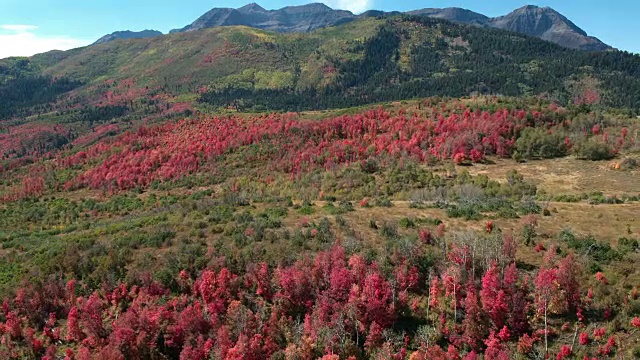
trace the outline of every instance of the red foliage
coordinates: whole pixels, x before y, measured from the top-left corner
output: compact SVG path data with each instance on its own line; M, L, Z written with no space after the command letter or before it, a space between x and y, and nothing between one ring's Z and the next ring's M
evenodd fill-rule
M453 160L456 165L461 165L467 162L467 157L465 153L463 152L458 152L460 153L456 153L453 157Z
M555 303L559 302L561 295L557 279L557 270L553 268L550 269L546 268L541 268L538 272L538 274L534 280L537 311L539 315L543 314Z
M494 226L492 221L487 221L485 228L486 228L486 232L490 234L491 233L492 233Z
M496 263L494 262L487 271L482 279L482 289L480 292L480 298L482 302L482 306L491 318L496 329L501 329L505 322L505 317L507 313L507 300L505 292L502 289L499 270Z
M581 288L578 279L581 270L578 267L577 262L573 254L570 254L558 262L557 269L557 280L559 285L562 290L564 297L564 304L563 308L571 311L575 310L580 306L581 300Z
M455 346L451 345L449 345L447 352L447 358L450 360L461 360L459 353Z
M487 347L485 351L485 359L490 360L502 360L502 359L506 360L510 358L508 351L501 342L499 338L492 332L487 340L484 341Z
M0 328L0 340L3 346L12 347L22 346L39 357L54 358L67 349L66 358L86 359L99 358L111 359L163 357L189 359L262 359L277 354L295 354L305 358L366 356L389 359L407 359L407 347L414 346L411 359L476 359L483 351L485 359L509 359L516 338L518 352L528 355L544 330L528 319L532 299L540 307L552 308L557 313L578 303L572 294L580 289L574 282L575 269L572 257L548 262L548 268L542 268L534 281L536 288L533 298L528 291L529 278L520 272L513 261L505 266L491 265L480 279L474 278L465 261L451 263L442 275L432 274L427 288L425 274L407 260L397 259L388 272L356 255L347 258L344 248L337 246L288 266L271 269L265 264L249 264L245 274L235 274L223 266L205 270L193 281L187 270L175 275L180 281L179 289L172 293L150 280L141 280L138 286L119 285L76 298L76 282L49 284L43 289L24 288L3 305L4 322ZM387 335L398 325L398 320L415 312L423 313L425 306L429 306L429 318L440 331L439 342L448 347L446 352L439 346L406 337L397 341ZM612 337L604 344L605 329L595 329L593 336L600 346L600 355L610 354L616 346L616 339ZM579 339L580 345L589 346L589 336L584 332ZM563 346L558 357L565 359L571 354ZM345 341L354 341L352 346L339 346ZM630 324L635 327L640 325L636 317ZM463 358L459 352L470 350Z
M572 353L571 347L568 345L563 345L561 348L559 353L557 354L556 359L559 360L565 359L570 357Z
M91 132L85 135L79 137L74 140L73 143L74 146L83 146L91 144L104 137L110 134L115 135L121 130L117 124L108 124L94 127Z
M70 311L67 318L67 336L68 340L73 341L78 341L83 338L83 334L79 327L78 312L78 308L75 306L73 306Z
M95 188L128 189L138 186L146 187L154 180L170 180L197 171L206 162L215 162L220 156L240 147L255 144L263 150L247 156L246 161L257 161L270 164L273 168L295 174L317 167L329 168L337 164L352 163L365 160L372 156L386 154L396 157L407 156L423 162L432 156L443 159L452 158L459 163L467 161L467 153L475 163L483 160L485 154L509 155L514 145L517 131L525 126L525 120L516 116L516 111L501 110L494 113L465 111L463 116L456 114L435 114L434 120L398 114L394 116L390 113L381 109L351 116L344 116L319 122L296 120L293 115L271 115L248 119L229 117L201 118L176 122L123 134L107 145L99 143L85 152L59 161L64 167L111 153L99 166L90 169L69 185ZM478 139L477 133L485 134L483 138ZM95 132L110 131L106 127Z
M536 340L535 338L528 335L528 334L524 334L519 340L517 346L518 352L525 355L530 353L533 349L534 343L535 345Z
M480 344L486 335L482 310L480 306L475 288L472 284L467 284L465 306L466 316L463 322L464 330L464 334L463 336L468 345L473 349L477 350L480 348Z
M587 333L583 332L584 333L581 333L579 337L579 341L580 345L588 345L590 342L589 336Z
M597 328L593 330L593 335L596 340L600 340L606 333L606 330L603 328Z
M484 154L480 151L479 150L474 148L470 152L470 157L473 162L476 163L482 162L485 158Z
M31 159L39 158L60 146L60 140L68 141L71 136L69 130L59 125L51 125L30 123L23 125L6 127L0 124L0 160L7 159L14 159L20 157L25 157Z
M10 189L4 194L0 194L0 202L8 202L31 197L35 197L43 195L45 190L45 181L43 177L38 175L28 176L24 177L20 186L16 186Z
M442 238L444 236L446 229L445 224L439 224L436 229L436 235L438 238Z
M428 230L424 229L419 231L419 238L421 242L425 244L430 245L433 243L433 240L431 232Z

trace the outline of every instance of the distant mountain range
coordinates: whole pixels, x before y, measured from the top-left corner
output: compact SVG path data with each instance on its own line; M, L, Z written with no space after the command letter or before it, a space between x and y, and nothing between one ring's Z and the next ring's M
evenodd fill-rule
M358 17L351 12L342 10L335 10L322 3L315 3L299 6L291 6L276 10L266 10L257 4L253 3L237 9L223 8L215 8L206 13L191 24L181 29L176 29L171 32L185 32L221 26L242 25L273 31L286 33L293 32L309 32L321 28L338 25L350 21Z
M67 51L53 51L28 58L14 57L0 60L0 119L18 117L26 119L36 114L47 114L59 107L73 109L95 106L99 109L96 113L80 111L76 115L84 119L118 117L123 112L149 108L149 102L164 109L189 103L209 109L234 109L253 112L318 110L350 107L382 102L437 96L460 97L478 94L521 97L539 96L561 105L579 101L588 95L599 99L604 106L640 110L640 56L617 50L587 52L568 48L535 37L498 29L488 24L514 27L527 26L536 29L539 38L558 32L540 25L544 20L533 15L530 23L513 21L506 18L489 19L461 9L421 10L430 16L406 14L395 16L373 10L360 15L360 19L308 32L276 32L245 26L213 26L205 18L199 23L202 29L136 40L113 41ZM166 105L157 105L158 99L169 99ZM536 9L525 8L526 13L537 13ZM119 36L136 36L130 32ZM254 6L253 12L263 12Z
M147 38L164 35L161 31L153 30L145 30L137 32L130 31L118 31L108 35L106 35L96 41L93 45L105 43L116 40L121 39L128 39Z
M276 10L267 10L255 3L237 9L229 8L213 8L190 24L180 29L174 29L169 33L186 32L217 27L242 25L272 31L284 33L298 32L303 33L338 25L365 17L382 17L400 15L400 12L387 12L372 10L359 15L343 10L335 10L322 3L315 3L298 6L291 6ZM421 15L461 23L484 27L501 29L537 37L568 48L592 51L608 50L612 47L589 35L560 13L551 8L527 5L503 16L492 18L463 8L429 8L403 13L410 15ZM96 42L98 44L120 39L143 38L161 35L160 31L146 30L140 32L122 31L107 35Z

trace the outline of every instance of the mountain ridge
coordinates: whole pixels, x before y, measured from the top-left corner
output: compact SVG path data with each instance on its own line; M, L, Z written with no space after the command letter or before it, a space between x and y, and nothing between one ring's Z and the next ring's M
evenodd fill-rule
M405 14L420 16L427 16L461 23L468 24L485 26L491 18L479 13L474 12L466 9L455 7L450 7L446 8L428 8L410 11Z
M468 96L472 94L515 96L543 96L563 105L581 97L586 89L600 94L604 105L640 109L640 57L619 51L585 52L565 48L544 40L488 27L470 26L430 17L405 15L389 17L363 17L356 21L303 34L285 34L242 26L219 27L134 41L118 41L61 52L40 54L28 59L12 58L0 62L0 86L9 95L59 78L68 81L50 88L48 93L7 105L6 114L32 114L27 109L34 105L46 110L48 101L72 88L65 103L132 107L131 103L123 100L149 93L170 98L177 95L176 103L197 100L206 107L278 111L318 110L430 96Z
M212 8L190 24L178 29L173 29L168 33L188 32L223 26L235 26L242 25L282 33L304 33L349 22L368 17L384 17L401 15L424 16L470 25L504 30L536 37L555 43L564 47L589 51L603 51L613 49L595 37L589 35L565 16L550 7L539 7L535 5L526 5L505 15L492 18L470 10L458 7L436 8L426 8L404 12L392 11L369 10L358 15L345 10L336 10L322 3L313 3L295 6L289 6L273 10L268 10L254 2L238 8ZM126 34L128 37L116 36L117 32L99 39L95 44L126 38L134 38L149 37L139 33Z
M321 28L338 25L355 19L355 15L348 11L342 10L335 10L322 3L313 3L297 6L289 6L274 10L267 10L254 2L237 9L227 8L213 8L201 16L192 23L180 29L173 29L170 33L194 31L212 27L242 25L248 26L260 29L285 33L294 32L309 32Z
M565 47L570 47L585 50L593 50L597 51L610 49L611 47L605 44L595 37L589 36L586 32L560 13L549 7L539 7L531 5L527 5L517 9L506 15L490 19L489 26L504 30L527 34L538 37L544 40L550 41Z
M93 45L101 44L113 41L122 39L123 40L133 39L148 38L157 36L161 36L164 34L160 31L149 29L138 31L138 32L128 30L122 31L117 31L106 35L102 37L92 44Z

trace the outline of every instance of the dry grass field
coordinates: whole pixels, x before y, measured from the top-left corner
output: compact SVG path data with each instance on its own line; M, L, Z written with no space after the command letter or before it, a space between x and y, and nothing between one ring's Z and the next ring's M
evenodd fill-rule
M640 192L640 169L624 171L612 169L617 161L582 161L569 157L546 160L541 160L522 163L518 163L509 159L494 159L494 164L478 164L471 167L465 167L472 175L485 174L494 180L505 181L506 175L510 170L516 170L529 181L534 183L540 188L553 195L586 193L600 191L608 195L628 193L636 194Z

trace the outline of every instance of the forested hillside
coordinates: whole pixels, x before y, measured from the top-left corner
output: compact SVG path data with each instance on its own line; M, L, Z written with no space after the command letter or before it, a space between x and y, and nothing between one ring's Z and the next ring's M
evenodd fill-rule
M3 103L5 117L17 109L51 101L51 97L85 84L67 97L65 106L105 104L109 93L124 92L113 87L127 81L126 91L136 94L125 98L145 96L194 94L200 97L200 102L219 108L230 107L246 110L294 110L335 108L427 96L467 96L474 93L510 96L540 96L564 105L588 101L610 106L637 110L640 106L640 56L617 51L589 53L566 49L538 39L503 31L456 24L432 18L403 16L384 19L368 18L334 28L323 29L307 34L279 34L243 27L225 27L152 38L108 43L63 53L55 52L23 60L2 60L0 73L14 75L2 77L2 91L12 95L13 100ZM49 78L56 79L44 90L39 82ZM37 86L38 91L24 91Z

